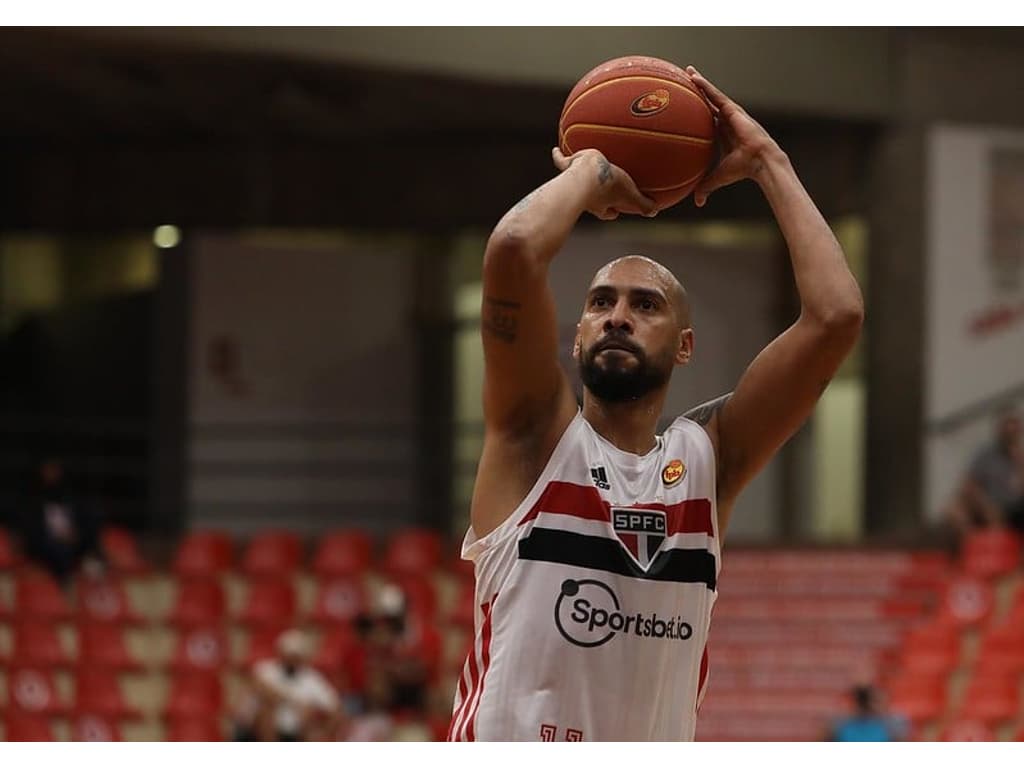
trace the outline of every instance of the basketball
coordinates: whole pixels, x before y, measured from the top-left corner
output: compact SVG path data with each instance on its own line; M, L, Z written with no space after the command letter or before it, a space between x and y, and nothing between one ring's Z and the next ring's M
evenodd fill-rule
M559 147L566 156L586 148L599 149L608 160L628 173L643 193L657 202L661 210L673 205L688 196L710 168L715 156L715 123L711 108L701 91L682 68L661 59L643 56L625 56L602 63L583 76L568 95L559 122Z

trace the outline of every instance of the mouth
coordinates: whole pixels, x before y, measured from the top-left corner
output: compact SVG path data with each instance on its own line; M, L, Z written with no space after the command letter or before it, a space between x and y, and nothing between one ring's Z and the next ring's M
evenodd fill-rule
M613 352L622 352L638 356L639 352L634 346L623 343L610 342L604 344L599 347L596 353L597 354L610 351Z

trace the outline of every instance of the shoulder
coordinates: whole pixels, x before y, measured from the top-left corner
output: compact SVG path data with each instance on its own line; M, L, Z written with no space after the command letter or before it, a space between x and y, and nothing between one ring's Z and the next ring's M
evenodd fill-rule
M724 407L733 394L730 392L713 399L705 402L685 412L682 417L694 422L706 429L711 423L718 412Z

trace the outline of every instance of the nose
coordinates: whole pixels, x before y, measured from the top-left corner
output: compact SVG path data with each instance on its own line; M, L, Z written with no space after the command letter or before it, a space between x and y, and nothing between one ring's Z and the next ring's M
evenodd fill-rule
M604 324L604 331L621 330L630 333L633 331L628 301L620 300L615 305L611 312L607 315Z

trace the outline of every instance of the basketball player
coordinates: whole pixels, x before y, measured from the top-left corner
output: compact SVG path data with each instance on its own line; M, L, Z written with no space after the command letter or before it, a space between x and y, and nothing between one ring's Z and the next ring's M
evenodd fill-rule
M625 256L599 269L587 292L572 351L584 386L582 410L558 361L556 316L547 270L584 210L604 220L623 214L653 215L655 208L623 171L592 149L553 158L560 173L510 210L493 230L484 256L482 330L485 358L484 410L486 431L462 556L475 562L477 608L474 645L459 680L449 732L450 740L691 740L707 674L706 642L720 564L722 538L737 495L803 422L860 333L863 311L861 294L835 238L782 151L757 122L694 69L687 70L714 107L723 140L723 159L693 193L699 207L715 189L747 178L756 182L765 194L788 245L801 301L801 316L754 359L731 393L677 418L660 436L655 433L674 367L689 363L694 344L686 292L666 267L641 256Z

